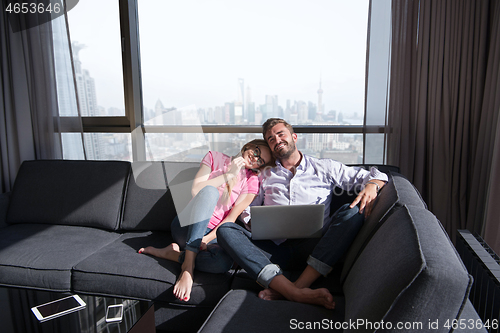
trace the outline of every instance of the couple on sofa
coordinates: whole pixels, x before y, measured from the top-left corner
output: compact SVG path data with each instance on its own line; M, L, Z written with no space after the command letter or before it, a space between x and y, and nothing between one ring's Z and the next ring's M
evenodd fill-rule
M283 298L293 301L321 305L330 309L335 308L333 297L327 289L309 289L310 285L322 275L326 276L351 244L362 225L365 217L370 213L378 192L387 180L387 176L374 168L369 171L360 168L348 167L341 163L328 159L319 159L302 154L296 147L297 135L290 124L280 118L270 118L263 125L264 140L254 140L244 145L240 154L232 158L219 152L209 152L204 158L192 186L193 199L172 223L172 233L175 243L160 249L151 247L141 248L138 252L152 255L181 263L181 273L174 287L174 296L185 301L189 301L193 280L194 268L203 271L217 273L225 272L231 268L234 260L265 289L258 294L260 298L268 300ZM250 231L233 222L251 204L260 205L324 204L326 209L322 238L292 239L282 241L268 240L253 241ZM349 191L356 186L362 186L360 193L350 205L344 205L330 217L330 206L335 186ZM295 282L288 280L280 270L301 269L302 273ZM269 169L259 177L256 172L264 168Z

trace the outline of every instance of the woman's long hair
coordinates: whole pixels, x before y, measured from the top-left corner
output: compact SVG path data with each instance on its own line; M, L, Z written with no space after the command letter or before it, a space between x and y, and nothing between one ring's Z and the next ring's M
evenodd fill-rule
M222 202L229 202L231 193L233 188L236 184L238 180L238 177L233 177L232 179L226 182L226 189L222 195L223 199ZM240 152L242 155L246 150L253 149L257 146L262 146L269 147L266 141L262 139L255 139L245 144L241 149ZM275 166L275 159L271 151L271 157L270 161L257 169L252 170L257 173L261 168Z

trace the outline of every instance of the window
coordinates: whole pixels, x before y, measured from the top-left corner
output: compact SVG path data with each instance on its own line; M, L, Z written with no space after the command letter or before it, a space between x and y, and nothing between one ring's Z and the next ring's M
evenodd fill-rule
M78 99L82 116L125 116L123 83L119 13L118 1L85 0L78 3L73 9L68 12L68 17L71 41L71 45L76 77L78 93ZM61 116L77 115L76 108L66 109ZM67 70L71 73L70 66Z
M96 160L119 160L132 161L131 140L131 135L128 133L84 133L83 140L86 149L87 159ZM71 159L75 160L84 159L84 155L81 146L82 138L80 133L63 133L62 137L63 151L63 155L65 159Z
M87 145L125 145L121 151L130 153L110 155L120 159L197 161L209 148L234 154L244 142L261 137L260 125L269 117L281 117L291 123L299 134L298 148L313 156L334 158L346 163L382 163L383 152L385 109L374 117L364 115L365 105L376 96L376 89L366 90L367 27L370 1L366 0L352 2L340 0L290 1L195 0L177 1L151 0L126 0L105 2L106 10L94 11L95 7L105 5L95 0L80 2L68 13L80 106L82 111L84 132L99 132L109 136L117 135L116 140L98 140L95 134L92 144L85 140ZM75 107L69 104L60 115L75 116ZM89 149L88 159L100 159ZM130 133L127 140L117 137L122 133ZM386 14L390 12L390 1L385 1ZM377 48L377 43L372 42L370 48ZM88 24L90 18L99 24ZM60 60L62 68L69 65ZM107 151L101 147L93 151ZM76 132L73 126L68 132Z
M260 125L269 117L280 117L295 125L363 125L368 0L354 2L325 0L313 1L236 1L232 0L204 1L194 0L180 1L144 0L138 2L144 120L146 126L176 125L180 126L191 125L200 126L199 134L203 134L202 125ZM304 135L303 149L316 156L331 155L338 151L349 152L362 150L362 135L317 134ZM210 140L188 139L189 134L161 135L162 140L152 140L156 135L146 135L154 142L163 142L159 146L152 142L149 157L154 159L192 149L194 143L210 145ZM228 142L238 141L223 135Z

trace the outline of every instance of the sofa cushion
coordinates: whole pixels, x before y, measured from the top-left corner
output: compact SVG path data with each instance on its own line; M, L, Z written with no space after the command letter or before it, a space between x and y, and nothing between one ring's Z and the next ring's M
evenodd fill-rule
M377 230L384 222L394 208L405 205L426 208L425 203L416 189L405 177L398 173L394 172L388 172L388 181L385 186L381 189L377 198L371 214L367 218L355 239L351 245L345 257L344 265L341 276L341 281L344 281L354 262L363 249Z
M130 232L123 235L113 243L95 253L75 266L73 274L73 287L75 292L82 292L122 296L189 305L204 305L215 306L220 298L229 290L232 272L221 274L213 274L195 271L194 281L191 298L187 303L179 301L173 296L173 287L180 272L181 265L175 262L143 254L137 252L140 248L148 245L156 247L165 247L173 241L169 232Z
M167 188L167 181L162 162L134 162L132 165L132 174L129 180L125 201L123 220L121 226L121 230L153 230L166 231L170 230L170 223L176 215L175 207L173 203L171 195Z
M281 332L297 330L317 331L324 330L335 332L342 332L342 324L344 316L344 301L342 297L333 297L336 304L335 310L328 310L320 306L299 303L282 300L267 301L260 299L255 292L244 290L231 290L224 297L210 315L199 331L208 333L221 332Z
M0 285L17 286L60 291L71 291L71 271L74 266L97 250L119 238L119 234L99 229L74 226L31 224L20 224L9 226L3 229L0 241Z
M117 230L120 221L123 197L130 170L130 163L119 161L94 161L40 160L38 161L25 161L20 168L13 189L7 216L7 222L11 224L26 223L33 223L86 226L101 228L111 230Z
M160 231L169 231L171 222L177 214L177 208L182 209L191 198L191 191L192 181L199 167L199 163L171 162L134 162L132 165L132 173L127 190L123 221L121 227L122 230L134 231L147 231L151 230Z
M373 236L354 264L344 284L344 290L346 298L346 320L354 320L362 318L370 322L389 322L395 324L399 322L420 322L426 324L430 320L444 322L458 317L468 297L470 278L435 216L423 208L403 206L395 210Z
M190 162L164 162L164 168L168 183L168 186L172 196L177 212L181 212L185 208L192 198L191 190L193 181L200 167L200 163Z

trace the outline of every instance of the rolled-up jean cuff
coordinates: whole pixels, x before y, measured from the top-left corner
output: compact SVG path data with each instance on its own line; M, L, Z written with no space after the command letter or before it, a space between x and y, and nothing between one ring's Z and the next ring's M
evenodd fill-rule
M188 245L186 245L185 248L185 250L188 250L192 252L197 253L199 252L199 247L195 247Z
M283 274L282 273L282 271L278 265L272 264L268 264L261 270L257 278L257 283L263 287L268 289L270 283L275 276Z
M326 276L332 271L332 267L311 256L310 255L307 261L307 264L313 268L321 274L321 275Z

